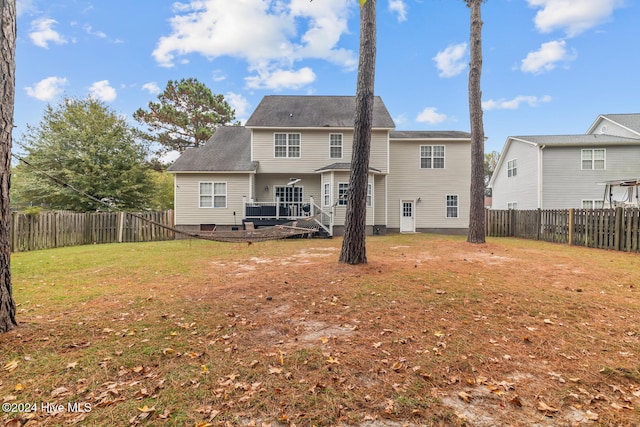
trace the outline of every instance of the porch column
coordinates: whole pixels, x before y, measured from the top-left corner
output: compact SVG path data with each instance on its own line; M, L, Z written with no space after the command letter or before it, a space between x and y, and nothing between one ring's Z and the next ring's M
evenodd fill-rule
M309 202L310 206L310 215L311 217L315 216L314 209L314 207L315 205L313 196L310 196Z

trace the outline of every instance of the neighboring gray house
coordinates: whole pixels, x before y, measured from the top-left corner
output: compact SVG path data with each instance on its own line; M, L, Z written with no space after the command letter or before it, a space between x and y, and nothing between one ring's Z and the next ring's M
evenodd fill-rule
M516 136L508 137L489 184L492 191L492 209L538 209L598 208L611 206L610 200L636 204L635 195L630 200L628 188L620 187L608 187L604 183L623 180L637 180L640 176L640 114L610 114L599 116L583 135L556 135Z
M266 96L244 126L219 128L205 146L186 150L168 170L175 175L175 223L177 228L193 231L242 227L243 222L252 222L258 226L267 226L301 218L315 218L329 235L340 235L343 231L352 150L355 96ZM371 234L393 232L437 231L453 233L466 233L468 225L470 175L470 133L454 131L394 131L395 125L381 98L375 97L367 204L367 232Z

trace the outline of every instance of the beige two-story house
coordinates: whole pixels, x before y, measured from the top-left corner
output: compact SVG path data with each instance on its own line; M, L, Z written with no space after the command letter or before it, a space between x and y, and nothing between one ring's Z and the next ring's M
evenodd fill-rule
M302 218L314 218L325 235L342 235L344 226L354 130L355 96L266 96L261 102L244 126L220 127L204 147L186 150L168 170L175 175L175 223L177 228L189 231L242 228L248 221L258 227L280 224ZM455 131L395 131L395 125L381 98L375 97L367 195L367 233L372 234L425 231L455 233L466 233L468 226L470 175L470 133Z

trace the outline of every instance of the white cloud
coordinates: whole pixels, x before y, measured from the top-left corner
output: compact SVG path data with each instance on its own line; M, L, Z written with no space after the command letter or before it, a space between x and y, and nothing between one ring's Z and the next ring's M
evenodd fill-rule
M43 18L32 21L29 33L30 38L34 44L40 47L47 48L50 42L57 44L63 44L68 43L66 39L52 28L58 22L49 18Z
M538 106L543 103L547 103L552 100L551 96L547 95L541 97L533 96L518 96L510 100L501 99L496 101L497 100L490 100L482 102L482 108L485 110L498 110L502 109L513 110L518 109L522 103L529 105L530 107L534 107Z
M44 79L35 84L34 86L25 88L27 95L42 101L50 101L63 92L63 86L67 85L68 82L66 78L52 76Z
M406 5L403 0L389 0L389 10L397 15L398 22L403 22L407 20L407 14Z
M298 70L283 70L277 69L273 71L263 70L259 70L257 75L245 78L248 88L253 89L267 89L272 90L295 89L299 89L315 81L316 77L315 73L308 67L304 67Z
M156 82L149 82L142 85L142 89L147 91L148 92L153 95L158 94L162 91L160 87L158 86Z
M541 9L536 14L534 21L539 31L547 33L557 29L563 29L569 37L573 37L610 19L615 9L624 6L623 0L527 0L530 6Z
M87 34L95 36L99 38L107 38L107 37L106 33L102 32L103 31L94 30L92 26L88 25L84 25L83 29Z
M432 59L436 62L436 66L439 71L439 76L447 78L449 77L453 77L461 73L466 67L468 62L466 58L467 50L467 44L463 42L455 45L450 45L443 51L438 52L436 56Z
M341 37L348 32L347 23L350 13L357 4L343 0L327 0L310 2L306 0L264 0L259 1L195 0L174 5L176 15L170 20L171 34L160 38L152 55L161 66L171 67L183 57L192 54L199 54L211 59L222 56L230 56L247 61L248 69L263 74L277 74L277 70L291 70L295 62L305 59L319 59L331 62L350 70L357 69L357 59L354 52L337 46ZM300 79L295 79L290 87L284 81L279 83L281 88L299 87ZM306 73L307 80L310 74L302 71L294 74L298 77ZM249 83L255 83L255 77L247 79Z
M537 74L553 70L559 62L567 62L573 60L578 56L575 52L569 53L566 48L566 41L561 40L544 43L542 44L539 50L529 53L526 58L522 60L520 69L524 72Z
M422 122L430 124L436 124L444 122L448 117L444 114L438 113L437 108L433 107L427 107L418 115L416 119L418 122Z
M89 88L90 96L98 100L105 102L111 102L115 100L117 96L116 90L110 85L108 80L104 80L93 83L91 87Z
M249 112L250 105L248 100L243 96L239 94L233 92L229 92L225 95L225 99L229 104L235 111L236 119L245 122Z
M17 0L16 5L17 12L17 16L21 16L25 13L30 13L35 12L36 8L34 4L34 0Z

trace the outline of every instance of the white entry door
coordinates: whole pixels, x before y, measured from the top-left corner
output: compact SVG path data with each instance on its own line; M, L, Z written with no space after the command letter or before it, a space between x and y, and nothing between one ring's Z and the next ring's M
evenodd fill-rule
M400 204L400 232L415 232L415 217L414 200L402 200Z

